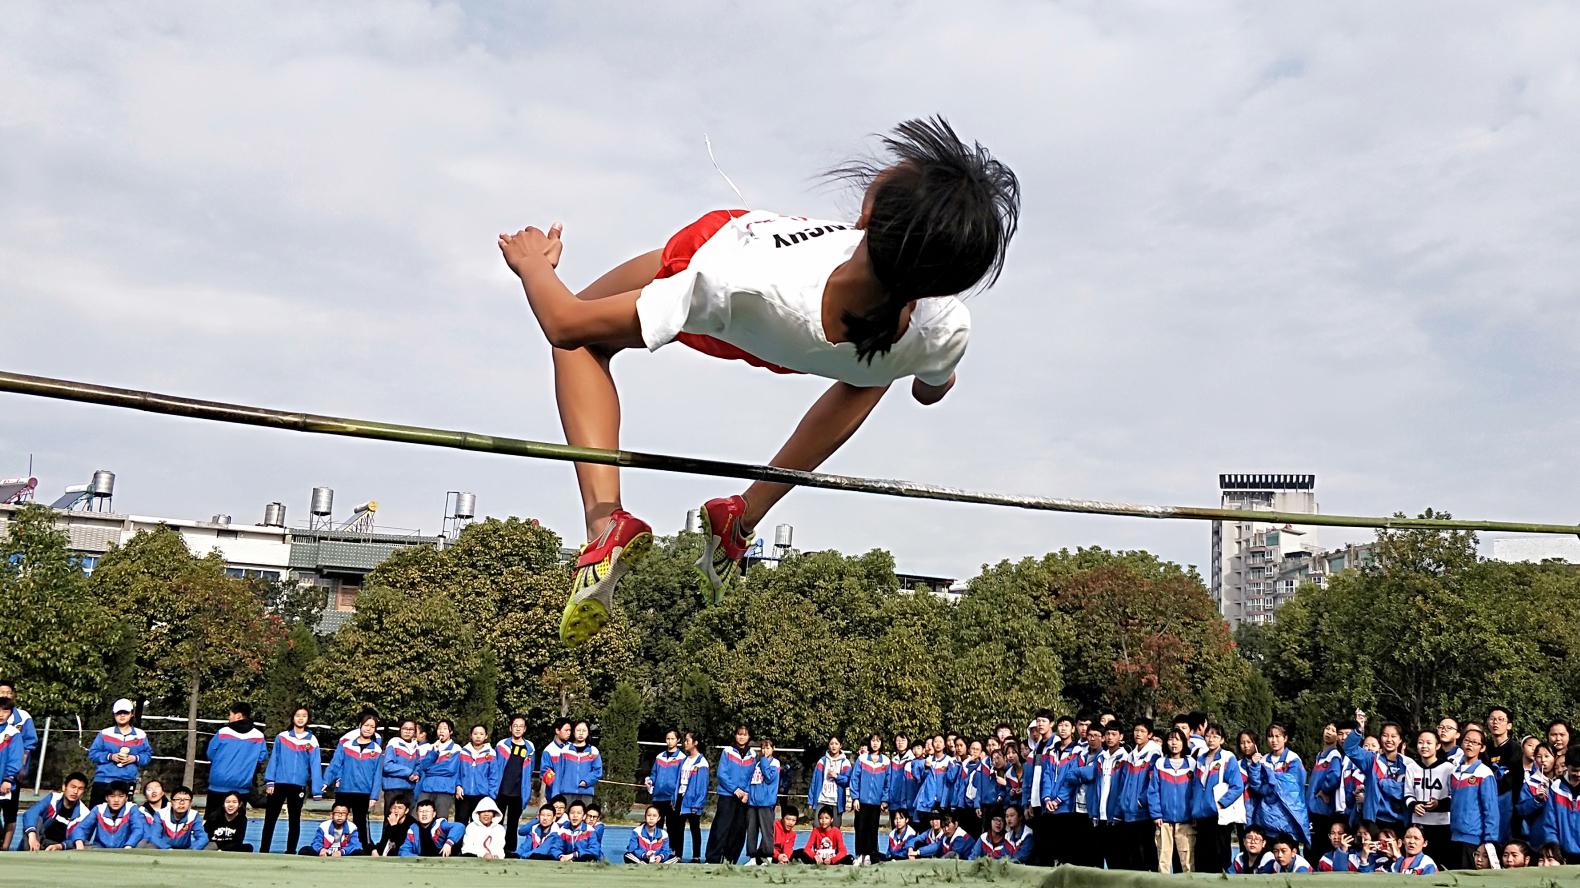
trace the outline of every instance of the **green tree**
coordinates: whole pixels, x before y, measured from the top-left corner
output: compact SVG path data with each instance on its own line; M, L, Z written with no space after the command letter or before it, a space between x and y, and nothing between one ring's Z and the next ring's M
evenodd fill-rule
M279 617L287 628L298 625L317 626L321 615L327 604L327 598L322 588L313 584L290 578L275 581L252 580L263 600L266 611Z
M0 673L21 683L19 691L35 714L81 715L103 708L115 675L124 674L131 660L126 628L98 599L89 594L87 579L69 551L66 534L55 527L53 511L31 504L15 512L0 539L0 598L7 602L7 618L0 622Z
M622 816L628 813L635 802L634 782L637 774L639 759L638 732L643 716L643 707L640 694L631 683L622 681L617 684L602 712L600 720L600 749L605 765L605 781L600 783L598 792L605 810L613 815Z
M265 669L262 698L256 711L274 733L289 728L291 714L298 705L310 705L304 681L305 673L320 654L318 642L308 623L299 622L292 626L276 647Z

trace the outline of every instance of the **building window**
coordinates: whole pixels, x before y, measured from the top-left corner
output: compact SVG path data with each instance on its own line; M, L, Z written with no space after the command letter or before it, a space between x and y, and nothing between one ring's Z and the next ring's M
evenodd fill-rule
M355 610L356 599L361 587L341 583L336 591L335 610L350 612Z

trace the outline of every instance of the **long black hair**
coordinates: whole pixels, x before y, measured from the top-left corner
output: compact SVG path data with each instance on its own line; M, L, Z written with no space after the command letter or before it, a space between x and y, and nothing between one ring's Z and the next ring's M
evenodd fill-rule
M942 116L904 121L882 140L891 161L882 165L870 160L854 161L827 171L827 178L869 186L876 182L866 229L866 246L875 276L888 295L885 302L865 314L846 311L841 319L861 361L869 361L893 347L903 306L915 299L963 293L979 285L992 286L1002 270L1008 244L1018 226L1021 190L1016 175L979 143L965 144Z

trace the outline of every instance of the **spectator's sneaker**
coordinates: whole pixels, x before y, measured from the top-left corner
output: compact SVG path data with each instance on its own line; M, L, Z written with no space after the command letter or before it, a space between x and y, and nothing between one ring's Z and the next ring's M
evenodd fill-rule
M702 533L704 540L704 551L696 566L701 578L699 590L709 606L716 605L722 597L725 586L738 571L752 538L752 530L744 526L743 520L746 504L741 496L709 500L701 509Z
M624 574L649 553L653 544L651 526L622 510L616 510L610 517L609 524L599 538L586 544L579 555L570 596L563 613L560 628L561 641L568 647L578 647L599 632L609 619L615 590Z

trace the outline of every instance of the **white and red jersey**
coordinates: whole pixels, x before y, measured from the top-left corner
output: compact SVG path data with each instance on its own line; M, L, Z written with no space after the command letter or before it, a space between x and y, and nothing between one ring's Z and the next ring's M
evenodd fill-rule
M918 299L905 331L888 353L875 356L870 363L858 360L854 343L829 343L824 324L822 297L831 274L854 254L865 234L851 223L818 220L763 211L715 211L677 234L664 249L664 271L641 291L637 307L644 342L651 351L677 339L694 348L723 357L741 358L770 369L810 374L865 387L882 386L911 375L932 386L947 384L967 346L971 319L965 305L954 296ZM699 338L732 347L720 352Z

